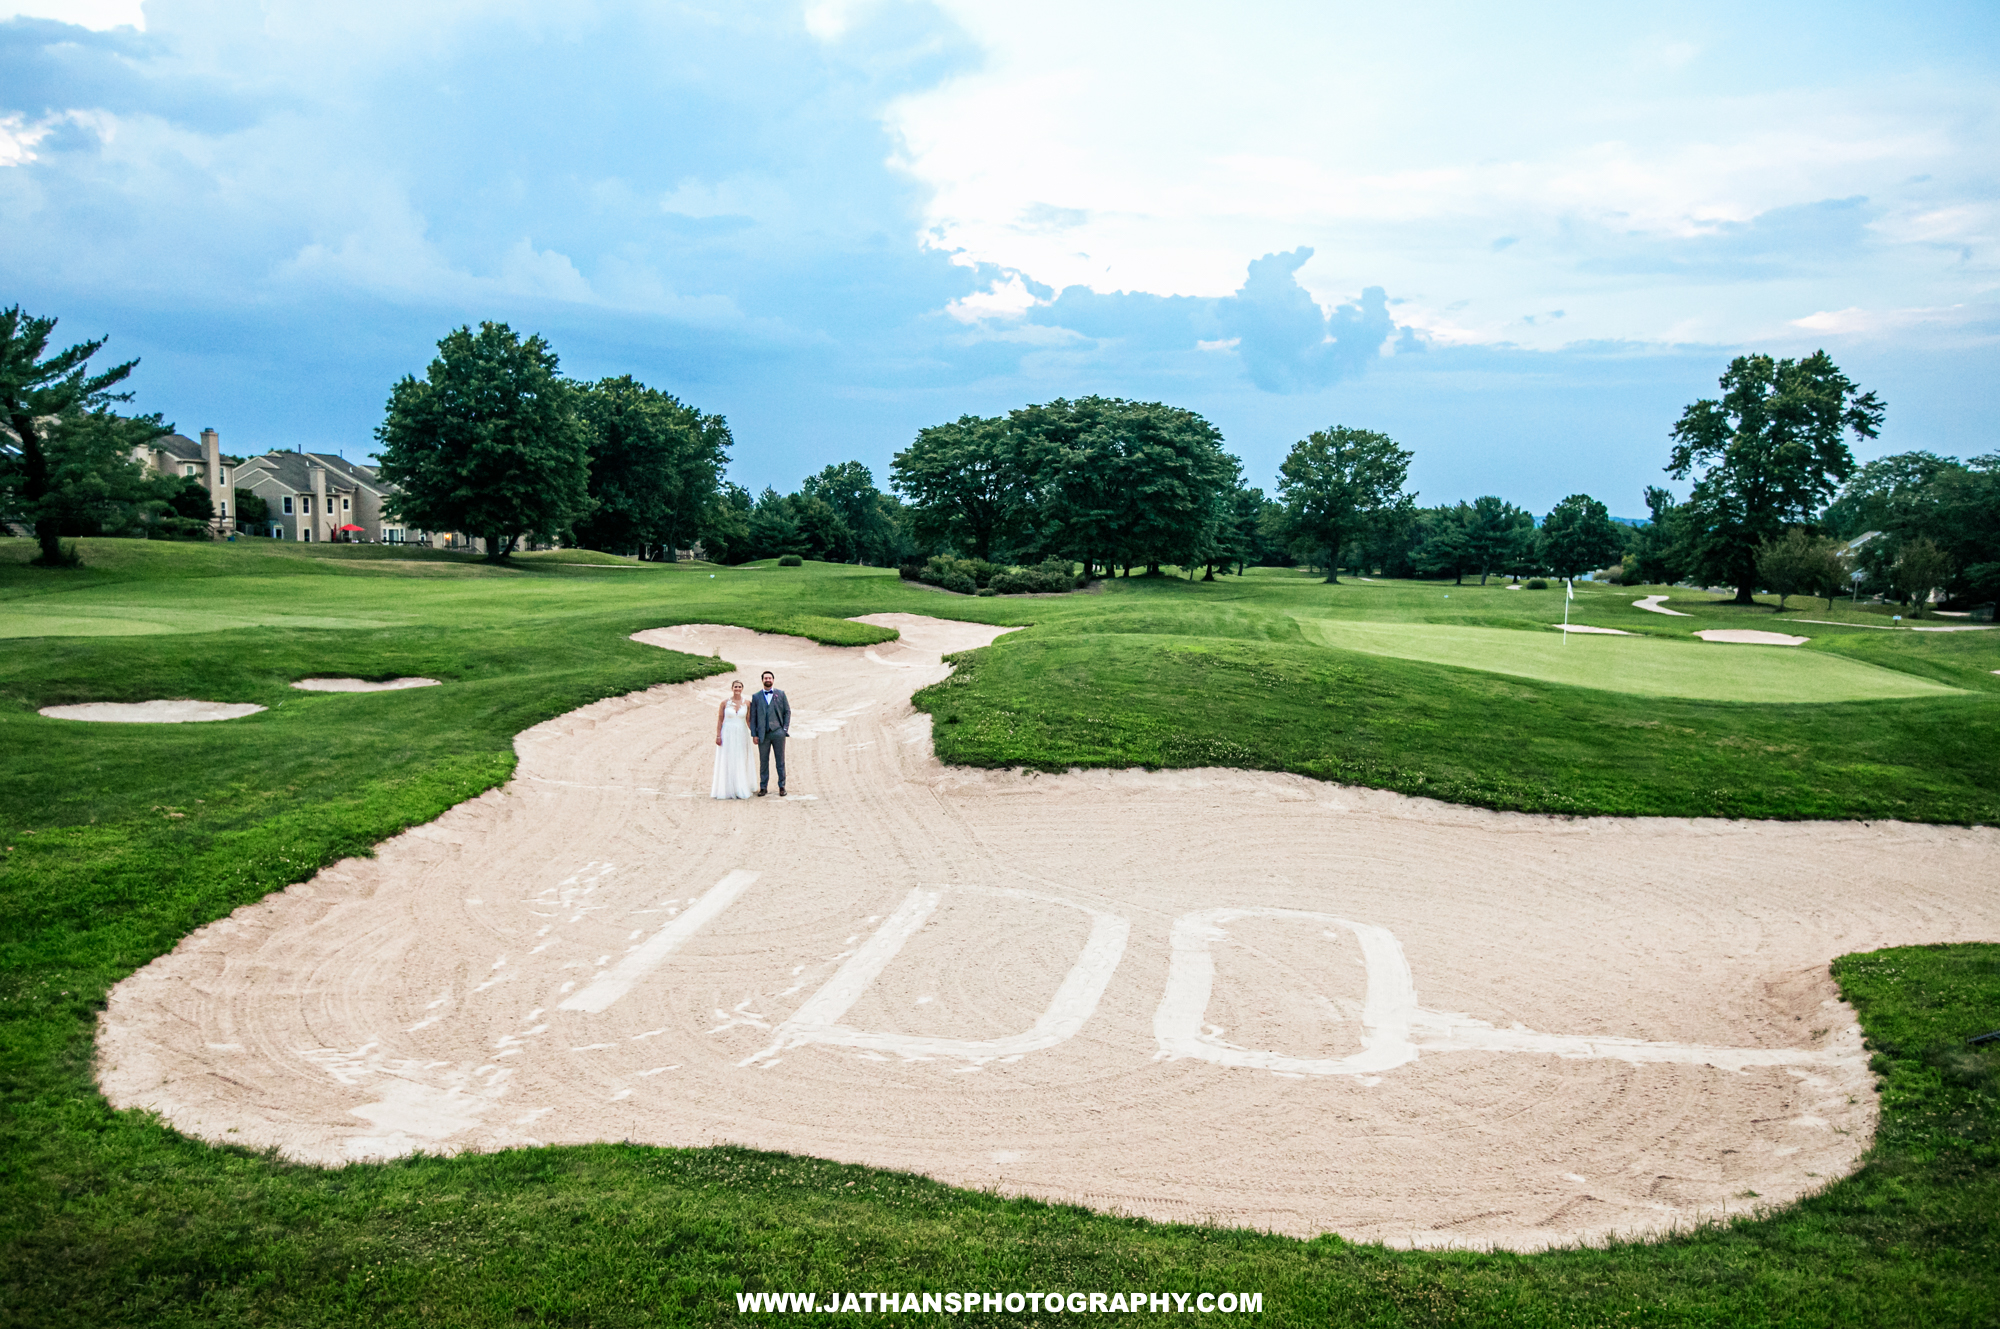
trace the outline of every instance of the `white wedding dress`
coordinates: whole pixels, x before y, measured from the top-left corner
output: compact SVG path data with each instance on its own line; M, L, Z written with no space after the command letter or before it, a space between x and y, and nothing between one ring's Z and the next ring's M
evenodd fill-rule
M722 742L716 747L710 797L717 799L743 799L754 795L754 746L751 742L747 724L748 704L736 705L725 703L722 726Z

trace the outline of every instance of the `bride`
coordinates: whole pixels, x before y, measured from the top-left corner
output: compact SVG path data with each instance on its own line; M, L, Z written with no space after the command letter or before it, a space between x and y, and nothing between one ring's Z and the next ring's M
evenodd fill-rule
M716 736L717 752L715 756L710 796L715 799L746 799L753 796L753 752L748 723L749 707L743 696L743 683L739 680L732 683L730 698L719 705Z

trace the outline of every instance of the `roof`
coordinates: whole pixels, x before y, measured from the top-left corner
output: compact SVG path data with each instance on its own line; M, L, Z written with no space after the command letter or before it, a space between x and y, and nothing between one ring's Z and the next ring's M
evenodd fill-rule
M172 433L155 438L145 446L155 451L162 452L182 463L204 463L205 455L202 445L196 441L178 433ZM219 456L223 465L238 466L243 465L243 458L222 452Z
M279 450L253 458L245 464L269 474L278 484L300 492L310 492L314 487L311 472L314 465L321 465L328 472L327 485L333 489L351 489L362 486L387 494L392 488L378 478L373 469L348 462L336 455L298 452Z

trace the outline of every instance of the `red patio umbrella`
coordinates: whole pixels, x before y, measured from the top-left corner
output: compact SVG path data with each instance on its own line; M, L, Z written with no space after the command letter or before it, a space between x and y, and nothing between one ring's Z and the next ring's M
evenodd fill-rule
M344 524L339 529L343 531L356 532L365 531L365 528L359 525L351 524Z

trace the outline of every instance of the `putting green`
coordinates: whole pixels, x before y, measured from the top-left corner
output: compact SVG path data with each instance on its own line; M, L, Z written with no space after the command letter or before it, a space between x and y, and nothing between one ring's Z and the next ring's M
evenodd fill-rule
M1639 695L1763 703L1829 702L1929 696L1958 691L1946 685L1839 656L1797 648L1708 643L1643 637L1573 636L1567 641L1557 631L1299 618L1300 628L1309 641L1331 647Z

